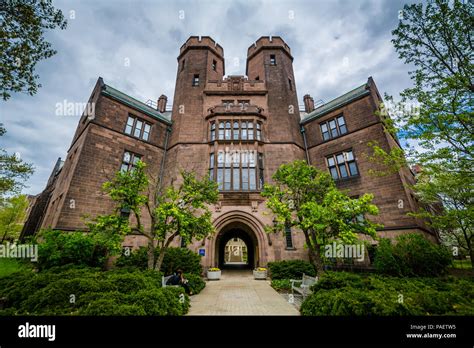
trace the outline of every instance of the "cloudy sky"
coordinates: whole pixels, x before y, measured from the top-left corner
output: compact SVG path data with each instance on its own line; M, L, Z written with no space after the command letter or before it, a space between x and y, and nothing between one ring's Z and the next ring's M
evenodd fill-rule
M106 83L142 101L155 100L163 93L172 101L179 48L190 35L209 35L224 47L227 75L244 75L247 48L261 36L280 35L292 49L298 96L301 105L303 94L309 93L317 100L328 101L364 83L369 76L373 77L381 93L396 95L411 84L408 75L409 67L399 60L390 41L392 30L397 26L399 11L407 1L385 0L278 1L248 0L170 1L70 0L54 1L54 5L62 10L68 20L68 29L48 32L46 36L58 53L53 57L38 64L37 69L42 87L34 97L16 93L6 102L1 102L0 119L8 130L0 145L11 153L16 152L25 160L34 164L36 169L23 193L36 194L43 189L58 157L65 158L80 116L56 116L56 104L65 102L86 103L98 76L103 77Z

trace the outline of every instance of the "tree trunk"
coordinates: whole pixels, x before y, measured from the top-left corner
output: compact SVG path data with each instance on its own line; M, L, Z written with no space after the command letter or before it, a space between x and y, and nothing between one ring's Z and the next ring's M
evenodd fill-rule
M303 231L305 236L307 247L308 245L309 256L310 262L313 264L317 271L318 276L324 273L324 266L321 258L320 251L320 247L317 243L314 247L310 237L309 236L309 232L306 230L307 231Z
M8 230L7 228L0 242L1 245L4 241L8 232Z
M162 264L164 259L166 248L161 248L158 259L156 263L156 265L155 269L159 272L161 269Z
M313 264L316 268L317 272L318 275L322 275L325 272L324 267L323 261L322 261L320 249L322 247L318 244L316 244L314 245L313 256Z
M155 248L154 244L153 239L149 239L148 242L147 259L148 257L147 267L149 270L153 270L154 269L155 261Z

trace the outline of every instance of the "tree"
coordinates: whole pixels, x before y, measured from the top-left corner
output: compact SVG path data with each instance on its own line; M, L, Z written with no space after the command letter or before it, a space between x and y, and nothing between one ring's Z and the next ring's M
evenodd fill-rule
M33 166L30 164L25 162L15 154L11 155L7 153L4 149L0 148L0 201L6 194L13 193L19 193L24 186L24 183L34 171ZM0 122L0 137L4 135L7 132Z
M407 140L416 140L420 149L410 152L412 161L423 164L433 162L450 162L453 158L462 162L472 162L474 151L474 116L473 112L474 100L472 96L474 89L474 56L473 41L470 31L465 29L474 27L474 4L470 2L438 0L422 4L404 5L403 16L393 34L392 42L401 59L407 64L412 64L417 68L409 73L414 85L401 92L401 100L391 108L399 112L398 119L393 123L386 119L389 130ZM467 170L472 173L472 167L465 167L462 163L459 169ZM393 102L393 96L385 96L389 102ZM391 109L384 106L383 113ZM417 107L407 107L416 103Z
M388 131L399 136L407 143L415 143L417 148L408 148L406 162L400 149L385 151L375 144L372 160L385 164L389 172L397 171L406 164L418 164L422 169L421 181L412 188L424 203L433 204L442 203L444 207L435 211L429 209L414 213L419 217L423 217L444 236L458 244L459 248L469 248L472 243L472 230L466 227L472 224L472 219L474 188L474 100L472 96L474 91L474 55L472 31L468 29L474 26L474 5L473 1L447 0L438 0L404 6L403 15L396 29L392 31L394 46L399 56L405 63L415 66L415 70L410 72L413 86L402 91L400 101L392 108L400 112L394 123L385 117ZM393 102L393 97L386 95L387 102ZM391 108L384 106L382 110L382 114ZM415 103L419 106L415 108L406 107Z
M419 200L426 205L442 205L442 209L421 210L410 215L417 217L424 218L432 227L439 231L442 240L444 244L458 248L459 251L470 256L471 266L474 266L474 201L473 186L468 184L473 182L472 178L467 181L465 175L449 168L442 170L436 166L428 166L423 168L419 175L415 188Z
M145 171L146 165L140 161L133 170L126 172L118 172L113 180L104 184L104 189L117 204L115 214L107 216L99 216L95 222L96 229L99 223L103 223L99 227L103 229L112 225L120 233L136 232L147 238L148 242L147 251L149 269L160 270L167 249L175 239L179 236L189 243L192 239L201 240L214 231L211 219L211 213L206 204L216 203L218 196L217 185L206 177L199 181L193 173L181 172L182 184L178 187L168 187L162 195L158 190L158 186L153 184L149 179ZM119 214L125 211L129 211L135 219L133 226L128 227L128 219L123 219ZM146 214L150 223L144 224L142 214ZM158 249L158 258L154 257Z
M34 73L36 65L40 60L49 58L57 52L51 48L51 44L44 39L45 30L57 28L65 29L67 25L61 10L53 8L50 0L5 0L0 2L0 35L2 39L0 43L1 47L0 74L2 99L7 100L11 97L11 92L25 92L31 95L35 94L40 86L37 81L39 76Z
M273 232L282 231L288 225L295 227L304 234L305 239L311 261L319 273L324 273L322 249L325 245L334 241L339 241L349 244L356 242L359 234L365 234L375 238L377 225L366 219L360 219L361 216L378 214L378 208L371 203L373 196L368 193L359 198L353 199L337 189L334 182L329 174L321 171L303 161L296 161L289 164L282 164L273 176L274 184L266 184L262 195L267 198L267 206L275 216L274 226L267 227L268 230Z
M0 207L0 244L6 240L10 240L12 241L18 238L22 228L24 219L26 214L26 210L28 206L28 200L25 195L21 195L7 198Z

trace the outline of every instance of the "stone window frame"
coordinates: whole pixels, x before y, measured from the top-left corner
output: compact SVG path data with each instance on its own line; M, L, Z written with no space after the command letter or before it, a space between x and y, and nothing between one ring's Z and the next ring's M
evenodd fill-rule
M148 142L150 138L152 128L152 124L139 117L129 114L126 122L124 130L124 134L126 134L132 137L143 140ZM139 132L138 136L136 135L135 135L137 128L137 126L139 122L141 123L141 127L139 128ZM146 131L147 126L148 127L148 131ZM131 125L130 121L132 121ZM147 134L146 138L145 134ZM130 129L130 131L127 130Z
M326 156L326 164L330 174L332 178L336 181L349 179L360 176L360 170L359 170L354 152L352 148L351 148ZM352 158L348 159L348 156L349 152ZM345 170L346 176L341 175ZM355 174L352 173L355 168ZM351 166L352 163L355 166ZM344 171L341 171L343 167ZM337 174L337 178L335 177Z
M321 133L321 137L323 142L328 141L332 139L337 138L348 133L348 129L346 121L344 116L342 113L338 115L325 121L319 123L319 128ZM331 123L334 122L335 128L331 127ZM340 123L340 119L342 119L342 124ZM337 133L334 136L333 132Z
M127 172L132 170L136 167L136 163L137 161L142 159L143 155L138 154L132 151L128 150L125 149L122 155L122 157L120 169L121 172L127 171ZM127 161L125 157L127 153L130 155L130 159L128 160ZM125 165L126 169L125 171L124 167Z
M251 162L249 157L244 161L243 155L239 151L238 160L237 162L234 158L227 160L225 151L217 151L217 155L213 152L209 153L209 176L210 180L215 181L218 185L218 190L222 192L259 192L263 189L264 179L264 169L263 165L264 161L264 154L259 152L256 150L249 150L253 153L255 158ZM224 156L223 160L219 160L221 152Z
M292 233L291 226L288 222L286 223L285 224L284 230L285 234L285 249L288 250L295 250L294 244L293 242L293 238Z
M198 74L194 74L193 77L192 83L192 87L198 87L200 84L200 75Z
M263 124L261 121L254 119L226 118L220 118L209 122L209 142L220 141L237 141L242 142L263 141ZM238 128L235 127L237 124Z
M270 64L271 66L275 66L277 65L276 56L275 54L270 54Z

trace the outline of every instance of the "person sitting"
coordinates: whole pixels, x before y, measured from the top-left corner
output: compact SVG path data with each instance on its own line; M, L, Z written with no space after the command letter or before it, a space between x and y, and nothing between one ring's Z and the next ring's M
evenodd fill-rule
M184 287L185 290L187 294L192 295L193 295L192 291L190 289L188 282L188 280L184 278L183 271L179 268L168 280L166 284L169 285L178 285Z

